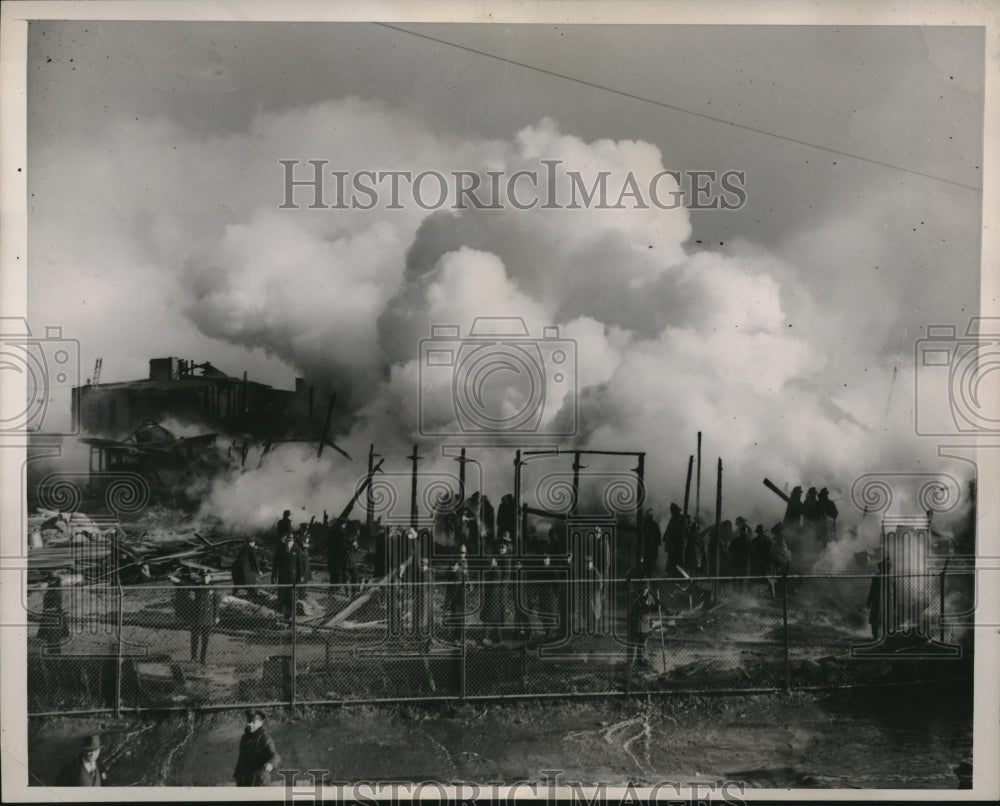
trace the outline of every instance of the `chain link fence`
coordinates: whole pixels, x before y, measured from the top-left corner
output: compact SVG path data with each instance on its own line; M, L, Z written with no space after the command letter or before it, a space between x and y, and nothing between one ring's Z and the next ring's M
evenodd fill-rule
M257 585L234 590L231 584L164 584L32 587L27 594L29 621L27 688L29 714L302 704L703 692L717 693L868 685L971 676L975 598L974 573L967 571L914 575L874 583L871 576L704 577L649 580L605 579L589 570L554 565L469 567L456 563L362 584Z

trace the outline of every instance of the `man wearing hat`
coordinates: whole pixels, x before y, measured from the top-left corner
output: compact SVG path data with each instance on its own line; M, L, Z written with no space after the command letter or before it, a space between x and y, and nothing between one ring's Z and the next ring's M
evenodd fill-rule
M283 617L287 620L291 620L295 607L295 596L291 586L302 582L303 560L301 552L295 543L293 534L290 530L284 537L284 543L277 548L272 565L271 583L283 586L278 589L278 597Z
M98 760L101 750L100 735L91 735L84 740L78 756L61 769L57 781L57 786L102 786L106 775L101 769Z
M264 728L265 715L262 710L254 709L246 713L246 724L244 732L240 739L238 758L233 776L237 786L266 786L270 784L271 773L280 762L280 758L276 751L274 742Z
M293 529L290 516L292 511L286 509L283 512L282 518L277 523L276 528L277 538L280 547L286 536L292 534Z

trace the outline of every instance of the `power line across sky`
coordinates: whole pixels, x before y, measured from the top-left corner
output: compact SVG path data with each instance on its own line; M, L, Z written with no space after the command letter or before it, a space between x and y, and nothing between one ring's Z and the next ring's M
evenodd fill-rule
M688 115L797 145L824 151L831 154L948 184L981 193L980 187L857 154L838 150L830 147L707 114L629 92L619 88L609 86L523 62L395 25L377 21L375 25L442 45L577 84L639 102Z

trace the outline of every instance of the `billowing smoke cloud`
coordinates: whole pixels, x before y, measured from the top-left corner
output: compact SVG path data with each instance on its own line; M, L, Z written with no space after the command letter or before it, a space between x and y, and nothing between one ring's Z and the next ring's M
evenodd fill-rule
M591 181L606 170L611 205L629 174L642 189L666 167L658 148L645 142L582 141L546 118L506 141L458 139L433 132L424 122L374 102L352 98L259 117L245 135L198 140L161 122L122 128L115 161L86 169L96 188L155 160L158 169L141 183L125 183L112 212L83 212L94 231L117 232L128 242L129 272L101 257L100 243L75 251L76 260L97 262L103 274L135 287L166 274L174 279L162 321L183 315L206 337L278 358L322 389L338 392L338 441L356 456L351 465L332 453L317 462L305 448L276 451L260 466L219 479L203 508L237 525L266 526L286 507L310 514L339 510L365 472L361 458L373 443L392 472L404 472L414 442L426 457L421 472L451 476L457 468L433 436L458 427L451 372L428 372L419 347L437 325L457 326L463 337L480 317L519 318L534 339L551 326L574 345L578 365L560 386L547 373L539 428L567 447L647 451L648 495L659 517L683 494L685 468L698 430L705 432L702 515L714 510L716 456L724 460L724 518L742 514L768 525L779 519L785 505L760 485L765 475L780 485L829 486L846 521L858 518L847 497L858 473L911 463L912 421L907 366L891 381L840 352L851 312L824 307L793 279L798 270L745 239L713 252L689 243L690 217L685 207L637 209L629 198L621 209L543 209L550 192L566 204L574 193L570 170ZM534 210L424 209L412 203L388 210L385 198L372 210L323 210L278 208L285 195L279 159L329 159L328 170L487 172L545 171L544 160L555 166L556 185L539 189ZM500 372L485 382L491 416L513 416L527 405L523 380ZM511 484L511 451L481 452L484 484L495 503ZM669 176L660 184L661 197L678 188ZM564 435L575 409L578 430ZM410 495L400 475L399 496ZM521 202L534 199L523 184Z

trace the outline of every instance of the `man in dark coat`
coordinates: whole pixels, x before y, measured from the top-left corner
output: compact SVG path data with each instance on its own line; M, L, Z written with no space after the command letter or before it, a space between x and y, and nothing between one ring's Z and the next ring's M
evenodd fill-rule
M499 643L502 639L501 629L504 623L504 596L502 575L497 556L492 556L490 560L490 566L483 572L480 617L483 627L483 634L482 643L488 646L495 642Z
M762 524L758 524L755 529L755 536L751 542L750 569L752 577L763 579L767 575L770 561L771 541Z
M731 574L739 579L737 587L742 590L745 584L744 579L751 574L751 557L752 545L750 528L743 517L738 517L736 532L729 546L729 561Z
M645 511L643 522L643 558L644 572L648 577L656 576L656 568L662 537L659 525L653 513L652 507Z
M547 552L543 557L541 568L534 571L531 575L531 594L535 609L539 614L543 629L544 639L548 640L554 636L559 636L563 619L561 610L559 606L560 596L560 589L566 586L568 582L567 576L553 567L550 556Z
M271 781L271 773L280 762L280 758L276 751L274 742L264 728L265 714L260 710L247 711L246 717L247 721L244 734L240 738L238 759L233 775L237 786L268 786Z
M293 529L290 516L292 511L286 509L283 513L282 518L276 523L276 533L279 546L283 544L285 537L292 534Z
M358 550L358 544L338 522L331 538L328 554L328 566L331 584L347 586L345 590L349 597L352 592L352 586L359 582L355 556Z
M817 496L817 491L816 487L809 487L802 505L803 525L803 533L808 541L821 543L825 545L825 516L820 502Z
M302 583L303 564L301 552L294 542L293 534L289 532L285 537L283 544L275 551L271 577L271 583L286 586ZM278 598L283 616L287 620L291 619L295 608L295 595L292 587L281 587L278 591Z
M210 572L204 572L201 578L201 583L194 593L191 611L191 661L199 659L202 664L206 663L207 651L209 638L215 626L219 622L218 611L218 593L211 588L212 578Z
M681 508L675 503L671 503L670 508L671 515L665 531L665 541L667 554L666 563L666 572L669 577L677 573L675 568L683 565L683 560L685 541L685 526Z
M890 575L891 563L884 559L878 563L878 571L872 578L866 604L869 610L869 621L873 638L877 640L881 637L887 614L893 611L895 603L895 584Z
M801 524L801 520L803 503L801 499L803 489L799 486L794 487L788 500L782 524L785 529L798 530Z
M497 511L496 534L501 537L505 532L512 536L516 534L517 522L517 513L513 495L509 494L505 494L502 498Z
M246 542L240 549L236 559L231 569L234 585L233 593L236 594L245 587L250 597L256 595L256 589L248 586L256 585L261 568L256 548L256 539L251 537Z
M705 546L705 533L701 530L699 518L693 518L688 525L683 563L687 570L692 573L704 570L706 557Z
M99 758L101 747L100 735L93 735L84 740L79 755L61 769L56 781L56 786L68 786L79 787L102 786L106 775L99 763Z
M824 487L819 492L818 499L824 519L824 529L821 535L824 545L828 543L836 540L836 523L838 515L838 509L835 503L829 499L829 493L828 488Z
M469 573L465 549L462 545L459 559L453 563L445 592L445 609L449 623L448 633L453 640L460 640L465 617L468 579Z

